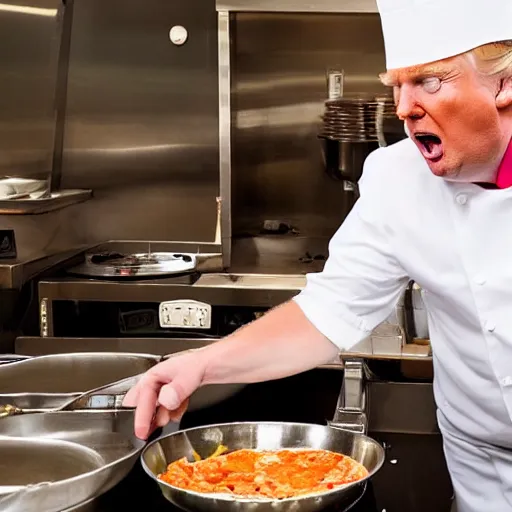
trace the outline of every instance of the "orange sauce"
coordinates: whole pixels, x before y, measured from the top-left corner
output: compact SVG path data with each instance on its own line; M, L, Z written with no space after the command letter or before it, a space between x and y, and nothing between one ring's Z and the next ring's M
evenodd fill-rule
M300 450L285 450L261 451L246 449L191 463L185 457L169 465L166 472L158 476L159 479L181 489L203 493L220 493L242 498L262 498L283 499L332 490L337 487L363 479L368 475L366 467L347 456L325 450L304 449Z

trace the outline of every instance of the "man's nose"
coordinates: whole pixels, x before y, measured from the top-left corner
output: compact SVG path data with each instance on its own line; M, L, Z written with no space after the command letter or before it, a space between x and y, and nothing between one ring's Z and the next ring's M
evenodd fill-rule
M396 114L400 120L404 121L409 118L417 119L420 118L424 115L424 111L418 102L415 89L412 85L404 84L400 89L396 99L397 103Z

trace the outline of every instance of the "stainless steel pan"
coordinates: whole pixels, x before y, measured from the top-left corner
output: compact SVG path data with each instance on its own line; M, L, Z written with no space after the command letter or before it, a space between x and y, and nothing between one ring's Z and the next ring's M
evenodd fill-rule
M133 411L80 411L71 411L53 412L9 417L0 421L0 461L2 456L2 443L9 444L23 439L28 447L37 440L43 442L51 440L68 443L95 454L100 463L94 468L85 468L78 474L69 478L58 479L47 474L40 474L39 480L51 480L47 484L30 486L24 485L22 489L14 489L0 498L0 510L8 512L57 512L71 508L99 496L114 487L131 471L146 443L136 438L133 432ZM17 474L23 474L30 464L44 465L42 459L32 460L30 450L18 461ZM53 455L57 458L62 456L62 452L57 446ZM37 482L27 480L24 484L33 484Z
M24 437L16 437L17 432L13 432L14 436L10 438L0 438L0 497L22 490L27 486L58 480L65 480L100 468L105 462L101 455L92 449L72 442L47 438L28 439Z
M135 437L133 428L134 418L134 408L122 409L122 400L127 392L143 374L141 374L90 391L70 400L61 406L59 411L46 412L41 414L24 414L22 410L14 410L0 422L0 438L6 443L13 443L19 438L33 442L37 440L43 443L46 438L55 439L94 453L98 462L94 470L83 467L81 473L71 478L60 478L49 470L38 474L37 481L30 480L17 488L13 486L0 488L0 496L5 496L0 502L0 510L12 512L40 512L40 503L44 503L44 512L58 512L68 509L73 510L89 500L93 500L119 483L131 471L146 442ZM27 452L18 473L32 476L35 472L27 467ZM62 451L56 446L56 457L63 457ZM35 464L42 463L36 456ZM0 462L2 459L2 453L0 444ZM73 466L78 466L78 457ZM49 480L41 484L41 480Z
M68 354L54 354L28 358L22 355L20 361L0 365L0 388L2 394L25 393L55 394L66 395L66 401L73 395L80 394L84 392L146 371L159 362L162 357L145 354L118 353L72 353Z
M0 406L11 406L22 410L26 413L32 413L58 410L66 403L86 392L119 380L144 373L162 360L184 353L180 352L163 356L129 353L82 353L56 354L34 357L10 355L0 359ZM189 409L191 411L215 404L232 396L242 389L245 385L212 385L201 388L191 397ZM21 360L14 362L18 356Z
M33 413L57 410L71 400L92 389L145 372L160 361L160 357L143 354L117 353L75 353L73 354L59 354L30 358L22 357L20 361L0 365L0 406L11 406L22 410L26 413ZM8 360L15 356L9 356Z
M380 444L367 436L328 426L292 423L264 423L233 423L194 428L176 432L149 443L141 455L142 465L147 474L157 483L166 499L175 505L190 512L314 512L335 504L342 510L347 510L357 502L365 491L367 480L381 468L385 458L384 451ZM193 450L197 451L201 457L208 457L221 443L231 450L247 448L252 449L308 448L327 449L350 456L365 466L369 473L369 477L363 480L332 491L313 496L279 500L254 500L236 499L192 492L179 489L157 479L157 475L165 471L168 464L183 457L193 460Z
M59 405L59 407L52 411L45 411L42 413L52 412L90 410L108 410L115 411L123 409L134 412L134 408L123 408L122 402L126 394L139 380L145 374L139 374L86 392L77 396L74 396L65 402ZM0 418L30 414L34 412L33 410L28 410L10 405L2 405L0 408Z

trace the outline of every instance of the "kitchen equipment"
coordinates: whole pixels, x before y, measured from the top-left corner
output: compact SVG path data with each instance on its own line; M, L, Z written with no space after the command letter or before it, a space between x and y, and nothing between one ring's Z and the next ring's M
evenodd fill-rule
M328 175L334 179L339 180L345 180L355 185L361 176L364 163L368 155L380 146L377 142L357 142L339 141L324 137L322 141L322 146L325 169Z
M146 446L141 455L142 465L147 474L157 483L166 499L175 505L189 512L234 511L316 511L336 503L340 511L348 510L364 493L367 480L379 470L384 461L384 450L376 441L364 435L337 428L313 424L260 422L241 422L198 427L176 432L153 441ZM165 471L168 464L183 457L193 460L192 454L194 449L203 457L208 457L220 444L226 445L231 451L245 448L254 449L310 448L325 449L349 455L366 467L370 474L368 478L332 491L309 497L303 497L280 500L256 500L234 499L227 496L216 496L181 490L157 479L157 475Z
M410 281L405 291L400 305L403 309L403 323L407 340L410 344L416 342L423 340L428 342L429 337L428 320L428 316L423 297L423 291L419 285L413 281Z
M8 362L0 367L0 389L2 394L21 393L35 393L61 395L67 400L72 396L131 376L145 371L161 360L161 356L156 356L149 354L82 352L84 353L56 354L34 357L14 354L5 356Z
M424 292L418 284L411 280L401 296L397 306L397 312L399 316L399 321L404 327L404 334L407 342L411 346L422 346L426 347L431 351L428 321L428 314L423 297ZM432 380L434 376L433 365L420 361L401 361L401 368L402 375L407 378L426 380Z
M439 433L429 430L435 423L435 405L428 392L411 395L403 392L395 393L403 384L392 387L390 395L386 383L381 383L378 393L369 392L369 402L377 407L377 425L374 420L374 408L369 412L371 437L376 438L386 448L386 461L374 478L369 481L364 496L349 512L449 512L452 492L442 450L442 440ZM339 372L328 370L314 370L287 379L250 385L243 393L230 400L207 409L185 415L179 427L183 429L226 422L267 421L312 423L323 424L325 418L330 417L337 394L341 376ZM121 512L129 510L155 512L180 512L179 508L166 500L153 480L147 476L141 464L137 463L127 477L117 486L90 504L65 512ZM335 504L321 512L339 512ZM387 425L382 425L379 419L387 419ZM405 487L397 482L408 482ZM428 401L427 412L424 405ZM411 430L411 420L414 424Z
M71 400L78 397L84 393L145 372L162 360L184 352L162 356L148 354L87 352L64 354L54 354L30 358L14 355L6 356L7 361L11 361L18 356L21 360L0 365L0 409L9 406L27 413L43 412L58 409ZM217 403L233 395L243 388L243 385L212 385L201 388L191 397L189 410L194 410Z
M155 242L106 242L89 248L82 256L81 261L74 263L66 268L65 273L76 278L85 277L100 280L105 279L142 280L146 279L171 278L175 281L189 284L198 278L194 275L200 272L217 271L222 270L222 256L219 245L213 244L175 243Z
M326 101L324 113L322 117L323 123L320 135L334 140L350 142L366 142L375 141L383 145L387 145L384 136L384 122L388 119L396 119L394 102L391 95L369 95L357 94Z
M61 471L71 471L65 467L65 461L61 460L65 454L59 447L59 443L79 448L85 455L79 453L72 468L80 468L80 472L60 480L53 473L43 477L49 483L16 489L0 498L0 510L7 512L58 512L77 506L106 492L116 485L131 471L142 449L146 443L136 438L133 432L133 411L123 410L121 411L69 411L9 417L0 421L0 450L3 445L11 447L11 451L17 446L36 446L37 441L43 446L47 443L57 443L53 451L45 450L46 457L62 462L63 467ZM21 472L37 463L41 466L41 459L31 461L27 455L32 453L26 447L18 463ZM96 465L90 465L89 460L97 461Z
M322 148L325 168L327 173L334 179L342 180L357 193L357 183L362 173L363 165L368 154L380 147L396 141L395 132L400 132L400 136L397 140L404 138L403 127L398 121L392 96L380 94L375 95L367 94L357 94L326 101L321 130L319 136L323 144Z
M57 409L72 399L78 397L85 392L147 371L159 361L160 357L147 354L109 353L77 353L75 354L59 354L30 358L20 356L20 361L0 366L0 405L5 406L9 405L15 408L22 409L27 413L32 412L40 412Z
M68 270L68 273L93 277L155 277L188 273L195 271L197 267L197 258L194 254L162 252L151 252L150 243L148 252L142 253L125 254L117 252L105 252L85 254L85 261L81 264Z
M48 410L43 412L75 411L82 410L117 410L122 409L122 402L125 395L138 381L144 374L139 374L86 392L76 397L74 396L52 411ZM0 418L23 415L32 413L32 410L25 410L9 404L0 406Z
M19 489L7 489L4 494L10 493L5 503L0 501L0 506L8 510L22 510L28 512L41 498L45 504L44 512L59 511L74 506L95 497L118 483L132 469L135 459L145 443L135 438L133 431L134 409L122 409L122 400L127 392L143 374L139 374L87 392L77 398L72 398L59 407L59 411L25 415L23 410L11 406L3 407L0 417L4 417L0 430L0 436L6 436L6 440L10 440L10 436L22 436L28 439L55 438L76 444L90 449L95 455L98 462L95 468L84 470L74 475L75 480L51 478L49 484L40 484L39 480L32 486ZM83 491L78 500L72 491L72 485L80 485ZM83 414L91 411L92 415ZM60 494L67 497L59 498Z
M69 441L46 438L27 439L23 437L17 437L19 432L13 431L11 438L0 438L0 497L22 490L27 486L35 485L41 482L49 482L69 479L97 469L106 463L102 456L92 449Z

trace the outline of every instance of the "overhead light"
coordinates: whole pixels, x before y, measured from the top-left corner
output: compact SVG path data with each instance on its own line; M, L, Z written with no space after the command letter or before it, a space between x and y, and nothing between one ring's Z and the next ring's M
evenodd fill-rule
M10 12L15 13L32 15L50 17L56 17L58 13L58 9L41 8L9 4L0 3L0 12Z

